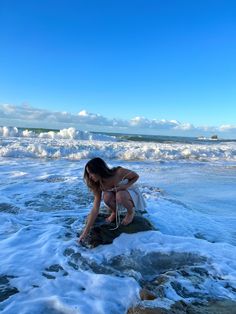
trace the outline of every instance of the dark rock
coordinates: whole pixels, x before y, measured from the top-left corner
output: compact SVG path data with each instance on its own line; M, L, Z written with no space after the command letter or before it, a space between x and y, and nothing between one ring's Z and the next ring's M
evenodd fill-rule
M44 276L46 278L51 280L52 279L56 279L56 277L52 275L48 274L44 272L43 271L42 276Z
M60 272L58 271L63 270L62 266L58 264L53 264L55 265L52 265L45 269L46 271L51 272Z
M19 208L16 207L10 204L6 203L0 203L0 212L6 212L12 214L17 214L19 212Z
M116 224L114 223L106 223L105 219L108 215L100 214L99 214L91 231L85 243L82 243L86 246L91 247L95 247L101 244L111 244L115 238L117 238L120 234L125 233L129 234L143 231L154 230L153 226L152 226L148 220L141 216L135 216L132 223L126 226L122 225L120 225L116 230ZM121 222L123 218L124 217L121 217Z
M5 276L0 276L0 302L1 302L7 299L11 296L19 292L17 288L10 285L10 283L9 279L14 278L13 276L9 276L3 275Z
M152 292L151 291L144 288L140 291L140 296L141 300L152 300L156 299L156 295Z
M159 308L147 308L140 306L136 306L138 307L134 307L128 310L127 314L166 314L168 313L167 310Z
M140 305L129 309L127 313L128 314L236 314L236 303L235 301L227 300L213 300L206 303L198 303L186 304L185 302L179 301L172 305L170 309L158 308L160 307L152 308L148 308Z
M236 314L236 303L235 301L227 300L212 300L205 304L190 304L187 309L187 313L190 314Z
M158 276L154 281L154 284L158 286L163 285L167 282L168 282L169 278L167 277L169 276L162 275Z
M44 276L49 279L55 279L55 277L49 273L52 273L50 272L58 273L56 272L61 272L63 276L67 276L68 274L68 272L64 270L62 266L58 264L54 264L45 269L45 271L49 272L47 273L44 272L43 275Z

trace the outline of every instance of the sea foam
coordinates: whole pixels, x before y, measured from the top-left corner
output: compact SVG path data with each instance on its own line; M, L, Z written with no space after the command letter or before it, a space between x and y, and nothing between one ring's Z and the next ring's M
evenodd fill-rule
M4 127L0 127L0 136L5 137L18 137L35 138L56 139L68 139L89 140L105 140L114 141L116 140L114 136L112 136L101 134L96 134L86 131L76 130L76 129L72 127L65 129L59 130L58 132L54 131L36 133L36 132L26 129L25 130L21 130L16 127L10 127L2 126Z
M173 160L208 161L236 161L236 142L223 142L211 144L203 144L169 143L141 142L122 140L117 141L115 137L102 134L94 134L89 132L81 131L72 128L60 130L59 132L47 132L37 134L31 131L21 131L16 128L0 127L0 157L35 158L64 158L72 160L78 160L100 156L105 159L134 160L162 160L169 161Z
M227 194L223 208L217 198L219 193L218 189L226 184L226 190L235 191L235 168L223 168L220 163L184 162L152 162L108 160L110 166L120 166L136 171L140 176L138 183L147 203L147 217L157 229L132 235L123 234L110 245L98 247L90 250L78 245L76 241L77 235L84 227L84 220L92 208L93 198L83 181L84 167L88 160L75 161L66 159L20 158L1 158L0 159L0 259L1 263L0 276L3 300L0 304L0 311L5 314L20 313L25 314L36 313L111 314L125 314L130 307L137 305L160 306L167 308L180 299L186 303L196 301L200 302L212 299L227 299L236 300L236 251L232 241L236 228L228 228L225 217L230 215L230 222L235 220L235 210L235 196ZM139 293L143 286L151 290L158 297L152 301L140 301ZM195 201L193 190L202 185L204 193ZM211 210L202 211L206 202ZM184 192L185 197L180 203L179 196ZM101 143L110 143L97 141L93 143L99 147ZM64 145L73 140L62 140ZM39 139L41 145L45 139ZM222 185L218 186L218 181L222 181ZM159 192L158 185L163 191Z

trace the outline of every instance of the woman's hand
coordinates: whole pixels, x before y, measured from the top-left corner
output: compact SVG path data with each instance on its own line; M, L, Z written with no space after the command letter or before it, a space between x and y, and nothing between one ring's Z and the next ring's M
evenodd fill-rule
M79 238L78 241L78 243L80 243L86 240L86 238L88 235L90 231L90 230L94 223L98 215L100 205L101 201L101 191L98 192L100 193L95 194L94 203L94 205L90 213L87 218L86 226Z
M84 231L83 231L78 240L78 243L84 242L87 236L88 236L88 232Z

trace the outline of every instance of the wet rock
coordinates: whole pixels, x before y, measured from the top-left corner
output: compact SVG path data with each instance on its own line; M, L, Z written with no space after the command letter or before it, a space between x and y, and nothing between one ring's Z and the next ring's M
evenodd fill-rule
M145 286L143 287L145 288L149 291L151 291L154 295L155 293L156 298L161 299L162 299L166 297L165 284L167 284L170 280L171 279L164 275L161 275L157 277L157 278L150 282L146 282Z
M120 225L116 230L116 225L115 223L111 223L109 224L104 221L107 216L108 215L100 214L97 218L88 238L86 241L85 245L91 247L95 247L101 244L111 244L115 238L119 236L120 234L125 233L129 234L144 231L152 230L154 229L150 222L148 220L141 216L135 216L132 223L126 226L122 225ZM122 221L123 217L121 217Z
M169 309L161 308L162 307L151 308L147 308L140 306L130 309L129 310L127 314L190 314L187 309L187 305L183 302L179 301L174 304L174 306ZM191 314L193 314L192 312Z
M14 278L13 276L9 276L3 275L5 276L0 276L0 302L1 302L7 299L11 296L19 292L17 288L11 286L10 283L9 279Z
M16 207L10 204L6 203L0 203L0 212L6 212L12 214L17 214L19 212L19 208Z
M214 300L209 302L206 304L197 304L197 303L189 305L187 309L189 311L186 313L191 314L236 314L236 302L234 301L228 300L224 300L218 301L220 300L214 301Z
M58 271L63 270L62 266L58 264L53 264L55 265L52 265L45 269L46 271L51 272L60 272Z
M154 293L147 289L143 288L140 292L140 296L141 300L152 300L156 299L156 295Z
M65 271L61 265L57 264L54 264L45 269L46 273L44 272L43 274L46 278L51 279L56 279L54 278L48 278L50 277L54 277L53 275L47 273L51 273L53 272L56 273L60 272L63 276L67 276L68 275L67 271Z
M172 305L170 309L166 309L158 307L154 308L149 308L142 306L137 306L132 308L128 310L127 314L236 314L236 303L235 301L227 300L213 300L206 303L199 303L185 304L187 303L181 301L177 302L173 305Z
M128 310L127 314L164 314L168 313L165 309L157 308L147 308L140 306L136 306L138 307L134 307Z
M170 280L169 279L168 277L164 275L162 275L158 276L154 281L154 284L158 286L163 285Z
M52 278L53 280L56 279L56 277L50 274L48 274L44 272L43 271L42 276L44 276L46 278L51 280Z
M218 140L218 136L215 134L211 136L211 139L214 140Z
M152 283L153 280L157 279L157 276L162 276L162 284L164 285L170 278L174 280L179 276L177 269L185 268L189 266L201 264L204 258L197 255L193 253L191 254L183 252L171 252L167 253L163 252L150 252L143 254L143 251L140 251L138 248L131 250L129 254L118 255L112 258L110 258L108 264L114 269L118 269L124 272L135 270L137 272L139 272L142 277L142 280L146 282ZM154 286L157 286L159 284L154 282Z
M64 256L70 256L75 253L74 249L70 248L66 248L64 252L63 253Z

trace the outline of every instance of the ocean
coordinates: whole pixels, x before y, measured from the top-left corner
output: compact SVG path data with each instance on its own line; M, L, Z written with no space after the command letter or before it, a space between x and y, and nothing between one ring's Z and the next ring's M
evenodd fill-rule
M125 313L134 306L169 308L179 301L189 304L195 302L206 303L212 300L236 300L236 140L220 140L140 135L106 134L78 131L72 128L57 131L45 130L29 130L6 127L0 127L0 309L1 313L18 314L41 313L120 314ZM85 219L91 209L93 198L83 181L83 172L85 164L93 157L101 157L112 167L118 165L136 171L139 175L138 183L147 204L145 216L154 226L155 230L131 234L123 234L114 240L112 244L90 249L78 245L76 241L77 233L82 231ZM147 287L158 297L153 300L140 300L140 290Z

